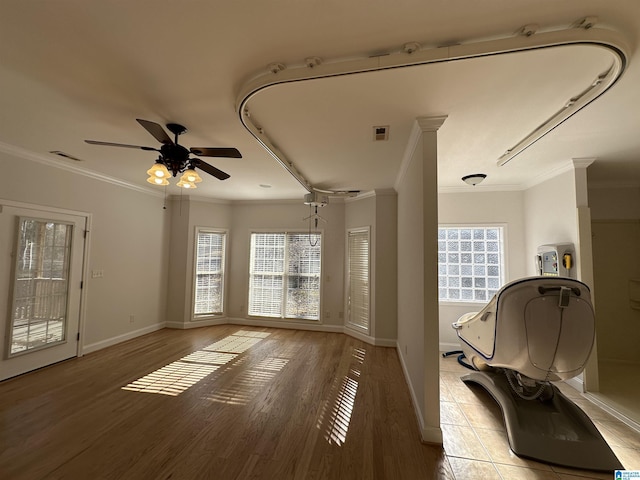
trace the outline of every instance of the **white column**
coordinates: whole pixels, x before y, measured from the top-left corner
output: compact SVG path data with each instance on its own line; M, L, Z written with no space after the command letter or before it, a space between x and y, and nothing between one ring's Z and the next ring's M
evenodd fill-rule
M594 287L593 258L592 241L591 218L588 198L587 167L594 162L596 158L577 158L572 160L574 167L574 172L576 196L576 215L578 242L576 246L577 261L577 277L591 288L592 303L595 307L596 295ZM583 391L589 391L594 392L599 390L599 378L597 348L597 337L591 355L588 361L583 374Z
M439 326L437 258L438 198L437 165L437 132L446 119L446 116L416 118L422 132L423 164L422 188L423 194L422 202L423 212L423 241L424 265L423 269L424 289L423 303L424 313L424 396L423 400L424 428L422 433L423 441L442 444L442 433L440 428L439 393Z

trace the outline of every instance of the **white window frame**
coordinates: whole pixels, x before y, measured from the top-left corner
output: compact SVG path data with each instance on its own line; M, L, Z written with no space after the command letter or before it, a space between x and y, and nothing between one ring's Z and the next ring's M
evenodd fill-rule
M228 230L224 229L200 226L196 226L193 244L193 268L192 283L193 287L192 298L192 319L199 320L209 317L219 317L225 315L226 301L226 267L228 251L227 247L229 240L229 235ZM221 287L222 291L220 295L221 301L221 308L219 312L196 313L197 296L198 290L197 284L198 276L198 241L200 233L206 233L219 235L223 235L223 250L221 262Z
M499 264L499 278L497 288L484 287L487 292L487 299L464 299L460 298L456 299L442 298L440 292L441 286L441 267L440 258L438 261L438 292L439 302L448 305L462 304L460 305L479 304L485 304L491 300L492 294L488 291L493 290L497 291L506 283L507 261L506 255L507 249L507 225L503 223L489 223L480 222L471 224L439 224L437 229L456 229L460 230L473 229L501 229L501 234L500 249L498 253L500 257ZM476 275L472 275L475 280ZM473 286L469 288L475 288L475 284ZM440 253L440 247L437 252Z
M249 237L249 264L247 292L247 316L255 318L273 318L278 319L320 323L322 319L322 299L323 289L322 274L324 267L324 230L318 230L311 233L320 235L320 266L319 281L318 318L313 318L298 316L287 316L287 274L289 263L286 249L288 244L286 239L288 235L302 235L310 233L306 230L285 229L283 230L251 230ZM252 282L254 259L254 252L252 239L254 234L264 234L285 235L285 253L283 271L282 299L281 303L280 314L274 315L252 313Z
M368 225L367 227L353 228L347 230L346 241L346 290L345 294L346 304L346 326L351 329L369 335L371 328L371 233L371 229ZM368 249L367 255L366 276L366 296L363 302L357 302L356 309L364 309L366 318L364 322L352 322L352 283L350 238L354 234L366 234L366 242ZM359 287L361 282L357 282Z

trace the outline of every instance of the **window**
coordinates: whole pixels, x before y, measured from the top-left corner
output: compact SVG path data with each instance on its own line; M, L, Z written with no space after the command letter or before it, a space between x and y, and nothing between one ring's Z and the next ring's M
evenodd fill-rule
M357 230L350 230L347 235L348 273L348 312L347 321L349 326L369 332L369 252L370 234L368 229L359 229Z
M69 275L73 226L66 223L30 218L20 218L18 231L17 254L15 258L15 271L12 316L12 322L10 326L10 347L9 356L61 343L65 340L69 287Z
M224 309L224 267L226 239L227 234L223 231L198 228L196 232L196 243L194 309L194 316L223 314Z
M320 320L321 235L304 233L252 233L251 238L250 277L249 294L249 315L272 317Z
M439 227L438 232L438 273L439 301L485 302L491 299L504 282L503 266L504 262L503 247L503 233L504 227L496 226L468 226L464 227Z

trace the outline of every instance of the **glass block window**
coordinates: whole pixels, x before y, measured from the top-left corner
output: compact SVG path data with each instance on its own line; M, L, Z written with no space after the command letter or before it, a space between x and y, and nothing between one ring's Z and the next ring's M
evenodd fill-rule
M439 301L464 302L488 302L504 283L504 260L503 245L504 227L496 226L487 227L483 226L467 226L463 227L439 227L438 232L438 275Z

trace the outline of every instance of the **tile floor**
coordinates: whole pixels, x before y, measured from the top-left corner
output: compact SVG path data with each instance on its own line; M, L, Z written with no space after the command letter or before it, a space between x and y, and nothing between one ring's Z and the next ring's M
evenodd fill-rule
M542 463L518 457L510 451L500 408L490 395L480 387L468 387L459 378L469 371L458 363L455 355L440 359L441 415L444 448L457 480L501 480L512 479L525 480L542 479L547 480L614 479L613 473L604 473L574 470ZM585 398L573 388L560 384L559 388L588 414L627 470L640 470L640 433L621 422Z

